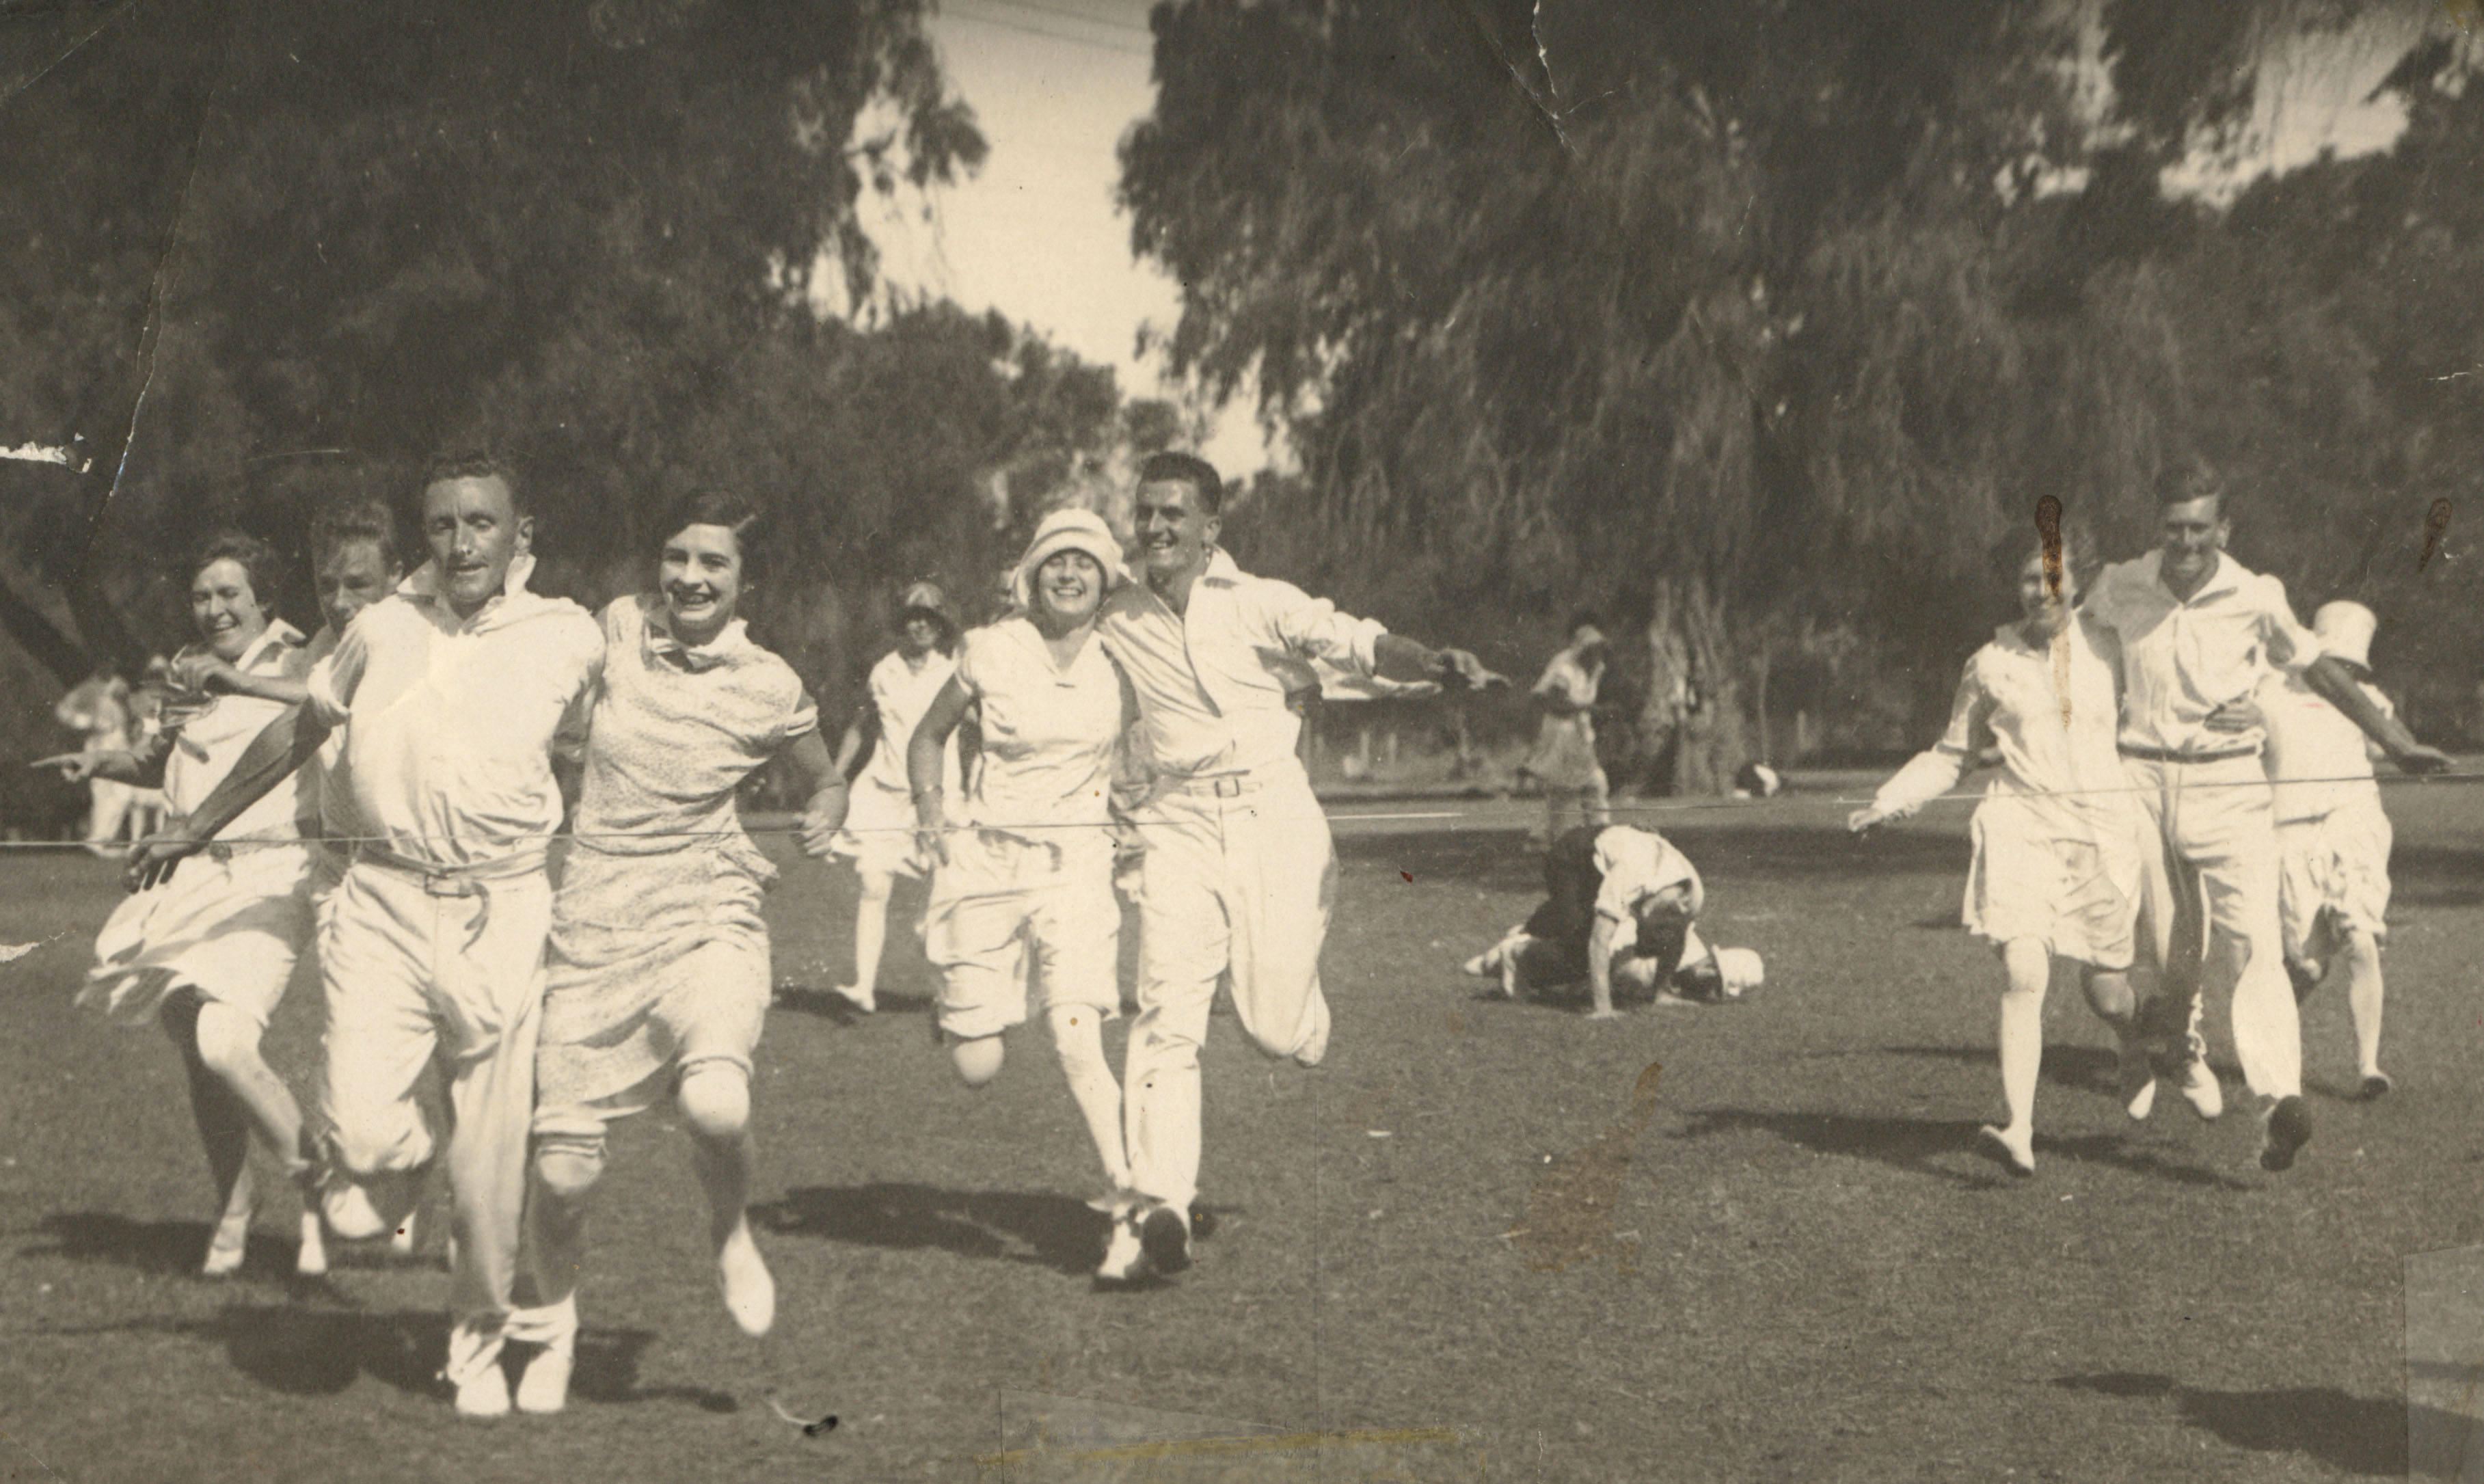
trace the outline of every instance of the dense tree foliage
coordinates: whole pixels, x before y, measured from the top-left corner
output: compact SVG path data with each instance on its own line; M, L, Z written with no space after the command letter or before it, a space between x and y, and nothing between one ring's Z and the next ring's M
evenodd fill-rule
M2031 540L2034 503L2051 494L2120 553L2146 540L2147 481L2169 460L2207 457L2242 491L2237 555L2286 575L2304 605L2358 591L2412 631L2473 610L2463 566L2413 570L2422 513L2471 467L2474 384L2439 380L2484 360L2473 309L2444 306L2446 275L2476 267L2474 144L2484 104L2439 40L2398 68L2416 123L2392 155L2306 169L2255 188L2225 214L2162 197L2160 172L2250 97L2247 57L2283 4L2089 8L2108 33L2116 113L2081 118L2074 90L2080 7L1986 0L1682 0L1650 6L1407 7L1358 0L1185 0L1156 8L1158 108L1122 148L1136 242L1186 285L1173 356L1227 394L1248 386L1292 433L1305 466L1257 521L1276 559L1375 607L1454 628L1507 605L1548 616L1583 600L1653 624L1645 691L1660 706L1684 681L1714 703L1699 742L1727 773L1772 667L1815 690L1837 686L1832 655L1914 677L1897 710L1935 708L1964 651L2007 605L1992 569L1996 544Z

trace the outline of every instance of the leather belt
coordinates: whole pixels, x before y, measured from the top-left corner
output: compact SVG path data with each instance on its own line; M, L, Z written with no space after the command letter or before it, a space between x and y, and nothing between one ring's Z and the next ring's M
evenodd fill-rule
M2120 743L2119 750L2122 756L2146 761L2176 764L2204 764L2255 755L2260 750L2258 742L2251 742L2212 751L2184 751Z

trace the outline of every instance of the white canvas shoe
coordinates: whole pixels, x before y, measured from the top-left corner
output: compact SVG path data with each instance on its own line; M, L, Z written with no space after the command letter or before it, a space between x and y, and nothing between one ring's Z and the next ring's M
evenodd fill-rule
M458 1386L455 1400L455 1412L460 1417L483 1420L505 1417L511 1410L511 1396L504 1372L497 1361Z
M531 1415L552 1415L563 1411L574 1367L574 1353L570 1341L544 1346L529 1361L522 1372L514 1398L515 1407L520 1412Z

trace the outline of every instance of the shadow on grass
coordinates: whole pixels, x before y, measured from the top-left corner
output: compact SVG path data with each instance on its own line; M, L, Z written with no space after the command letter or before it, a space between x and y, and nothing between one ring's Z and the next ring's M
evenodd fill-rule
M338 1396L365 1375L399 1391L446 1399L449 1391L441 1376L446 1354L448 1316L438 1310L365 1311L322 1285L314 1302L230 1305L204 1320L149 1319L122 1324L53 1330L45 1333L82 1335L153 1333L202 1340L222 1347L233 1368L272 1390L305 1396ZM607 1329L582 1327L577 1338L571 1396L600 1402L683 1401L714 1413L736 1413L740 1404L728 1393L693 1387L641 1387L636 1380L642 1357L657 1336L650 1331Z
M140 1222L113 1213L74 1212L48 1214L40 1225L43 1242L19 1250L20 1256L49 1256L122 1267L146 1273L173 1276L196 1274L204 1256L210 1233L209 1225L201 1221ZM328 1251L333 1269L348 1271L446 1267L445 1257L437 1253L401 1256L381 1241L348 1243L331 1237ZM294 1242L255 1228L237 1279L272 1282L300 1282L293 1271Z
M2365 1476L2404 1476L2408 1467L2407 1443L2410 1408L2400 1401L2355 1397L2334 1389L2292 1388L2252 1391L2218 1391L2184 1386L2163 1375L2118 1372L2056 1377L2053 1386L2117 1397L2171 1400L2185 1423L2208 1431L2231 1445L2259 1452L2306 1454L2328 1467Z
M2042 1052L2039 1076L2042 1083L2117 1097L2119 1093L2119 1058L2112 1049L2089 1045L2047 1045ZM1909 1045L1881 1048L1880 1054L1914 1059L1942 1061L1997 1069L1997 1052L1991 1047Z
M1809 1113L1763 1113L1730 1108L1688 1112L1688 1125L1674 1138L1696 1139L1747 1131L1761 1132L1818 1153L1868 1159L1909 1173L1930 1175L1960 1188L1983 1189L2012 1181L1979 1137L1977 1121ZM2035 1145L2038 1155L2091 1161L2184 1185L2247 1191L2254 1186L2209 1170L2170 1162L2116 1134L2053 1137L2038 1133ZM1971 1175L1935 1159L1969 1154L1987 1163L1989 1174Z
M854 1245L904 1250L936 1249L963 1255L1044 1266L1064 1274L1090 1274L1104 1255L1105 1219L1077 1199L1054 1194L947 1191L918 1184L880 1182L850 1187L794 1189L780 1201L753 1207L751 1217L771 1231Z
M932 995L881 989L875 995L876 1011L867 1014L830 987L780 985L774 990L771 1004L774 1009L822 1017L845 1027L886 1016L928 1013L933 1004Z

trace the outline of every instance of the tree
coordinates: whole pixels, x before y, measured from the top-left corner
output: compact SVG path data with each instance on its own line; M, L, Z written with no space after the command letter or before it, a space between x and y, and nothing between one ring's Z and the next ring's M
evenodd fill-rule
M2373 352L2336 289L2342 253L2299 223L2256 273L2233 221L2161 195L2163 167L2250 92L2245 61L2275 5L2102 10L2121 113L2082 118L2074 86L2076 7L1994 0L1711 0L1455 11L1342 0L1188 0L1155 10L1159 103L1121 152L1135 242L1186 285L1173 358L1225 395L1256 379L1264 411L1285 421L1305 463L1294 508L1262 516L1300 571L1388 612L1442 622L1496 608L1548 617L1581 598L1650 626L1648 671L1688 670L1714 710L1701 776L1730 779L1765 646L1834 623L1917 658L1927 710L1996 610L1995 545L2031 542L2034 502L2050 493L2123 552L2143 538L2149 475L2169 460L2204 453L2271 494L2249 526L2279 552L2320 548L2310 497L2376 487L2368 450L2395 440Z
M816 263L867 287L875 261L854 207L862 193L944 179L984 155L970 110L946 93L916 0L580 0L516 8L454 0L380 10L296 3L246 8L138 3L17 97L0 121L0 156L48 162L0 182L0 216L38 250L0 267L13 410L45 443L84 435L95 473L83 482L30 466L6 476L40 497L14 513L9 546L25 577L66 592L74 625L50 620L39 590L0 607L0 618L59 670L71 651L133 650L122 613L147 615L144 554L236 520L285 542L298 537L309 501L354 474L392 489L435 446L484 442L517 453L535 477L555 576L593 573L644 545L657 501L697 477L716 477L719 430L774 439L717 404L751 391L750 363L824 376L823 346L850 359L853 341L813 326L806 292Z

